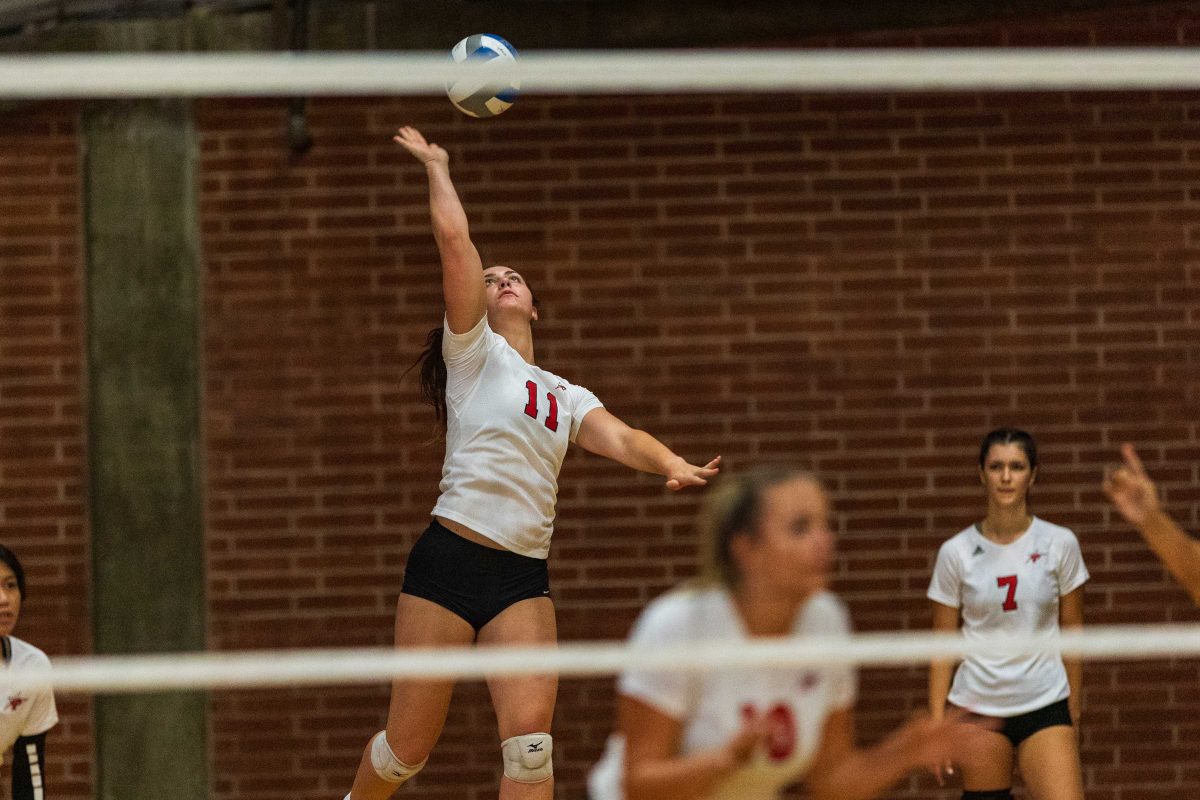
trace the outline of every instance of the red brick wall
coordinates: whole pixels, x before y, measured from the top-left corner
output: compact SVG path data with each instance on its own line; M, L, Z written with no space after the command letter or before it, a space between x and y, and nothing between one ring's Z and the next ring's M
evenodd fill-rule
M1177 93L524 98L498 121L468 121L439 99L316 101L311 112L316 148L292 164L283 145L280 102L214 103L203 107L205 261L207 265L209 504L213 647L386 644L405 553L431 508L441 455L413 379L398 377L440 315L438 267L426 220L424 174L388 141L392 127L410 121L451 150L454 173L487 261L515 265L531 277L547 312L538 326L538 361L594 389L617 415L654 432L694 461L722 452L731 468L779 459L817 468L835 490L843 524L837 584L863 630L918 629L929 624L923 594L938 543L981 513L973 460L980 435L999 423L1030 427L1045 448L1035 510L1078 531L1093 578L1086 593L1088 620L1113 623L1197 619L1136 536L1112 519L1097 491L1100 473L1124 438L1141 443L1175 513L1197 526L1199 271L1195 264L1200 207L1200 95ZM576 453L565 467L552 567L563 638L620 637L641 605L694 569L689 520L697 495L668 495L655 480ZM231 798L334 797L344 792L365 739L383 723L383 689L222 696L215 705L218 795ZM1088 665L1083 743L1092 798L1179 798L1200 792L1197 664ZM491 711L478 685L462 688L440 747L408 798L490 797L499 763ZM928 34L935 43L1104 42L1140 29L1164 44L1195 36L1186 12L1112 13L1056 23ZM556 732L561 796L574 798L610 724L609 682L569 680L563 683ZM869 740L923 702L923 670L870 671L864 677L862 731ZM950 797L918 778L895 797ZM854 42L921 44L909 34L865 37ZM282 780L259 775L264 754Z
M818 468L835 492L843 526L837 584L863 630L926 627L924 590L936 545L981 511L972 465L978 437L996 423L1029 426L1045 447L1035 510L1079 532L1093 577L1086 594L1088 620L1107 623L1198 619L1135 535L1108 515L1097 478L1121 439L1138 440L1172 510L1193 530L1200 528L1200 362L1197 239L1200 234L1200 96L1195 93L1005 94L524 98L499 121L467 121L440 99L320 100L311 105L316 147L298 162L287 157L282 101L200 103L205 281L205 402L211 647L219 649L387 644L405 555L433 503L441 454L412 378L398 378L441 313L435 252L427 226L423 174L387 141L393 126L412 121L448 148L485 259L516 265L533 279L546 311L538 329L538 361L594 389L619 416L651 430L692 460L723 452L730 467L781 460ZM88 651L77 141L71 110L39 106L0 114L0 533L27 560L32 593L20 631L53 655ZM622 637L641 605L694 569L690 518L698 495L667 495L654 479L575 453L565 466L552 569L563 638ZM214 694L214 796L231 800L342 797L366 738L381 724L387 701L382 687ZM1085 678L1084 756L1093 800L1167 800L1200 795L1200 667L1195 660L1089 664ZM817 44L857 45L1196 44L1200 2L946 30L865 35ZM462 685L434 760L404 796L424 799L491 797L499 762L492 715L481 686ZM563 681L556 730L560 796L573 798L611 723L608 680ZM866 671L860 731L868 741L924 702L922 670ZM89 704L64 697L50 778L72 799L91 790ZM922 777L891 796L948 799Z
M0 541L19 556L27 574L27 596L15 634L53 655L87 653L91 645L88 581L90 572L84 495L86 484L83 373L83 322L79 166L75 108L67 105L39 104L0 111ZM49 737L47 779L57 798L90 797L92 780L91 703L75 695L57 698L61 723Z
M516 265L531 278L546 311L537 328L539 362L594 389L620 417L652 431L694 461L722 452L731 468L780 459L819 469L835 492L843 526L837 584L863 630L927 627L924 591L937 545L982 511L973 460L980 435L999 423L1030 427L1045 448L1035 510L1079 533L1093 578L1085 594L1089 621L1109 623L1199 619L1134 534L1113 519L1099 497L1098 478L1122 439L1139 441L1173 511L1198 527L1199 267L1200 94L1190 93L1008 94L524 98L499 121L468 121L441 99L323 100L311 104L314 150L292 163L284 146L281 102L222 102L203 105L203 213L207 272L207 411L212 645L218 648L387 644L405 555L433 503L441 452L412 377L399 377L440 315L438 263L426 220L424 174L388 141L393 126L411 121L452 152L453 170L486 261ZM552 568L563 639L621 637L642 604L694 570L690 520L698 495L669 495L655 480L576 453L565 466ZM221 695L214 704L217 793L222 798L330 798L344 793L365 740L384 720L383 688ZM1182 798L1200 793L1200 667L1193 661L1087 665L1083 743L1091 799ZM1198 3L962 30L864 36L836 44L1095 44L1194 42ZM464 685L430 767L404 794L410 798L491 797L499 764L493 717L479 685ZM560 797L575 797L610 725L610 682L565 680L556 725ZM866 671L860 728L869 741L923 703L924 670ZM893 797L957 797L919 777Z

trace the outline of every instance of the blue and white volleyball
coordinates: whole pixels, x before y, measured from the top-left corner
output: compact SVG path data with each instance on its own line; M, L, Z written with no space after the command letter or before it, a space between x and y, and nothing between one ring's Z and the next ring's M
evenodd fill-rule
M456 76L447 83L447 93L452 103L462 112L476 118L493 117L507 110L514 102L519 92L520 84L515 73L517 52L504 38L489 34L477 34L465 38L456 44L450 53L455 66L471 67L460 76Z

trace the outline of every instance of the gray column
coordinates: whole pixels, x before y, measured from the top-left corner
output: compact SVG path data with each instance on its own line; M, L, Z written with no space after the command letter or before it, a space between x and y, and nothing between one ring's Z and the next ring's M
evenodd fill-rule
M206 644L200 412L199 259L196 189L197 143L189 103L177 100L95 104L82 111L89 407L90 491L95 651L102 654L203 650ZM97 795L101 800L192 799L208 798L207 696L198 692L100 697L96 699Z

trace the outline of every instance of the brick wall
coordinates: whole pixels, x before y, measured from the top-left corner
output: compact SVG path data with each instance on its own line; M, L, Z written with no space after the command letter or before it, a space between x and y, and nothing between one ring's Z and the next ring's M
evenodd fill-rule
M1200 95L1177 93L1012 94L524 98L499 121L468 121L440 99L322 100L311 107L316 148L293 164L283 146L280 102L214 102L203 107L211 579L214 647L387 644L405 554L431 508L441 455L412 377L398 379L441 312L436 254L427 226L424 173L388 141L395 125L412 122L447 149L485 261L515 265L530 277L546 311L538 327L538 362L593 388L620 417L654 432L694 461L722 452L731 468L771 460L815 467L836 492L842 529L837 585L865 631L928 626L924 589L938 544L982 512L973 462L979 437L995 424L1027 425L1045 447L1035 510L1078 531L1093 578L1086 593L1088 620L1109 623L1198 619L1134 534L1113 520L1099 497L1098 478L1122 439L1140 441L1174 511L1197 525L1199 271L1195 264L1200 207ZM642 604L694 570L690 520L698 496L666 494L654 479L575 453L564 470L552 569L563 639L621 637ZM383 723L383 689L331 690L222 696L215 706L220 797L335 797L344 791L366 737ZM1182 798L1200 791L1197 663L1089 664L1083 741L1092 798ZM1192 5L980 29L870 36L835 44L1109 44L1135 30L1162 44L1193 38ZM462 686L436 755L407 798L491 797L499 763L493 719L480 686ZM558 715L560 797L574 797L610 726L609 681L564 681ZM923 703L924 670L868 670L859 715L867 741ZM921 777L893 797L951 797ZM267 752L283 780L266 780L256 767Z
M485 260L515 265L531 278L546 311L538 329L538 362L595 390L619 416L652 431L693 460L721 452L731 467L782 460L819 469L835 492L842 529L837 584L862 630L920 629L929 624L923 594L937 544L981 512L972 463L979 436L997 423L1029 426L1045 449L1034 509L1079 533L1093 578L1086 592L1087 619L1104 624L1198 619L1139 540L1102 505L1097 479L1122 439L1138 440L1172 510L1192 529L1200 528L1200 363L1197 240L1200 235L1200 95L1193 93L990 94L524 98L499 121L468 121L439 99L316 100L310 111L316 147L297 161L285 149L282 101L201 102L207 496L211 645L215 649L387 644L405 555L433 504L441 453L412 377L398 378L441 313L436 254L428 228L422 172L387 141L392 127L410 121L447 147ZM69 110L42 105L0 119L0 532L30 565L31 596L21 631L53 655L88 650L78 187L74 119ZM654 479L575 452L566 463L551 567L563 639L620 638L644 603L694 570L693 495L668 495ZM341 798L366 739L382 723L387 693L381 686L213 695L214 796L234 800ZM1179 800L1200 794L1200 665L1181 660L1088 664L1083 739L1090 799ZM1196 44L1200 2L934 31L876 34L815 42L820 45ZM493 718L481 686L463 684L431 766L403 794L424 800L491 797L499 763ZM610 726L610 682L566 680L561 689L556 732L560 796L573 799ZM867 670L859 713L862 739L870 741L924 701L922 670ZM67 798L89 796L89 705L64 697L64 725L51 740L70 760L51 764ZM958 796L917 777L890 796L925 800Z
M1140 441L1174 511L1197 526L1198 281L1200 97L1192 92L524 98L500 120L479 123L459 116L442 99L326 100L312 104L315 149L293 164L283 146L280 102L207 103L203 112L211 580L214 647L386 644L404 558L433 501L440 454L412 378L397 379L440 316L438 265L426 219L424 174L388 141L392 127L410 121L447 148L485 261L515 265L530 277L546 311L538 329L538 361L594 389L620 417L651 430L695 461L721 452L731 467L779 459L819 469L836 493L843 526L837 584L865 631L928 626L924 591L936 546L982 510L972 459L980 435L995 424L1019 424L1036 431L1045 451L1035 510L1079 532L1093 577L1086 594L1088 620L1109 623L1197 619L1138 539L1103 507L1097 480L1122 439ZM552 568L563 639L622 636L641 605L694 569L690 522L697 495L668 495L655 480L576 453L565 466ZM331 688L327 691L225 695L215 702L218 795L231 798L335 797L344 791L365 738L383 722L384 690ZM1083 743L1091 798L1182 798L1200 792L1197 662L1088 665ZM832 44L1102 44L1193 41L1196 4L962 30L865 36ZM434 760L405 797L492 797L498 762L493 719L481 686L462 686ZM558 713L560 797L574 797L610 726L610 682L565 680ZM924 672L868 670L859 714L866 741L923 704ZM916 777L893 797L956 797ZM281 767L274 782L258 774L264 752Z
M0 113L0 540L21 558L27 577L27 594L16 633L53 655L87 653L91 640L88 598L89 561L84 494L86 488L83 373L83 319L78 147L75 108L66 105L40 104ZM66 695L57 699L62 724L50 735L47 779L59 798L88 798L91 787L91 706L88 700ZM3 796L7 796L7 770L3 777Z

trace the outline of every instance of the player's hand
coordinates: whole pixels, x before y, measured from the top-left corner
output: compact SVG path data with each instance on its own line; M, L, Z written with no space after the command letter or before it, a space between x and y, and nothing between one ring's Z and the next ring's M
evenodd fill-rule
M937 782L938 786L944 786L946 777L954 775L954 770L953 763L947 759L947 761L935 763L929 767L930 770Z
M666 475L665 487L671 490L676 491L686 487L707 485L707 481L718 474L721 457L718 456L702 467L694 466L681 459L671 467Z
M765 742L769 734L769 726L765 716L755 715L745 719L741 728L738 732L725 746L724 750L730 762L730 769L737 769L749 761L756 749Z
M402 146L412 155L423 164L435 163L448 164L449 160L448 153L439 145L427 142L423 135L416 129L410 126L403 126L392 139Z
M954 774L953 763L958 760L959 755L982 730L998 725L998 721L982 720L960 709L950 709L939 721L923 714L916 716L896 732L900 745L914 766L924 766L937 778L939 785L943 785L946 776Z
M1102 485L1105 493L1118 511L1128 522L1136 526L1143 524L1148 517L1160 510L1160 503L1156 487L1148 475L1132 444L1126 443L1121 446L1123 464L1107 471Z

